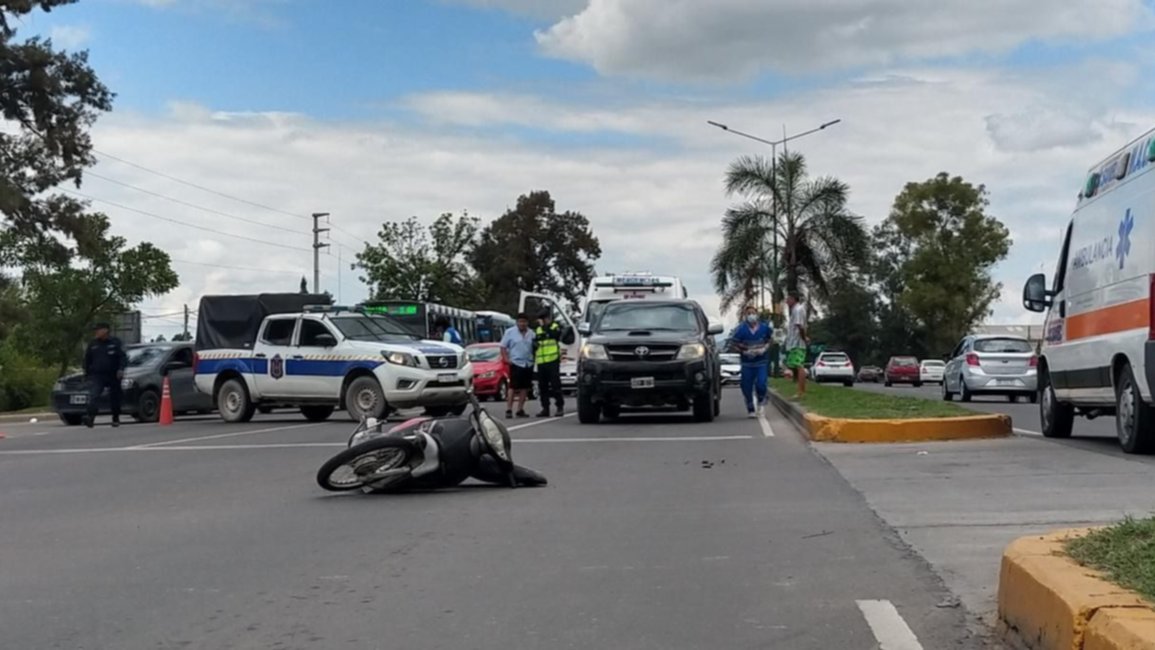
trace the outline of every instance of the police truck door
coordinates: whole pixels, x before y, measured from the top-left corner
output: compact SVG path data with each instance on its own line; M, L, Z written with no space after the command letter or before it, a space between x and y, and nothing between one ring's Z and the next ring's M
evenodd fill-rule
M253 380L258 393L263 397L288 397L291 393L284 380L287 359L293 353L292 342L298 319L295 315L284 317L271 317L266 320L263 330L254 347L254 371Z

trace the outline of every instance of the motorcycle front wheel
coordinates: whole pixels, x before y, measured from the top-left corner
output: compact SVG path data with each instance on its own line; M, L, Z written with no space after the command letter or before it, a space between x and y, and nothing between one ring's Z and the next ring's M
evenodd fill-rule
M409 441L395 437L379 437L341 451L322 465L317 474L317 484L324 489L331 491L347 491L357 489L369 484L379 487L408 477L408 465L413 455L419 453L416 447Z

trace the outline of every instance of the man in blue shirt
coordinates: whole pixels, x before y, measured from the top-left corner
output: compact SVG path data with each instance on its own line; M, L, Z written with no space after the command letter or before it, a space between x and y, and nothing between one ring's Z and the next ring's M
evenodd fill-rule
M772 329L770 325L760 320L756 308L751 304L745 310L744 318L731 335L731 344L741 354L741 375L740 384L749 417L754 418L762 413L767 397L767 378L769 359L769 349L772 342ZM757 396L757 407L753 400Z
M534 346L535 334L529 327L528 315L519 312L516 319L517 324L515 328L506 329L500 344L509 364L510 388L507 392L507 405L506 418L514 417L513 406L516 397L518 404L517 417L529 417L524 408L533 380L533 371L535 360Z
M458 345L464 345L464 342L458 330L452 326L448 318L444 316L439 316L435 321L435 328L440 334L440 339L445 342L452 343Z

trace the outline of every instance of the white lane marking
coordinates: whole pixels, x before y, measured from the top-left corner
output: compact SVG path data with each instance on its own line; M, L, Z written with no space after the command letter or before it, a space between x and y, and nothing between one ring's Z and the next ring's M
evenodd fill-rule
M573 416L575 413L569 413L559 417L541 418L537 420L507 427L508 431L513 431L551 423Z
M775 435L764 413L758 417L759 423L763 433L764 437L775 437Z
M922 645L891 602L887 600L857 600L857 604L879 644L880 650L924 650Z
M310 423L306 424L290 425L253 430L249 430L212 435L149 443L130 447L131 449L150 448L181 444L185 443L225 438L252 435L319 426L322 423Z
M1042 433L1030 430L1018 428L1013 428L1014 433L1021 435L1036 436L1042 436Z
M515 443L584 443L588 442L596 443L633 442L705 442L739 440L750 440L754 436L746 435L737 435L735 436L704 436L664 437L617 437L595 438L537 438L515 439Z

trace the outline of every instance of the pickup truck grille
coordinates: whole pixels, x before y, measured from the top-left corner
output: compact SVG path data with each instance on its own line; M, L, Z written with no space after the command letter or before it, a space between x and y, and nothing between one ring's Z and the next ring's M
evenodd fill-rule
M676 346L655 345L651 346L640 343L636 345L625 346L617 345L608 347L607 352L611 358L619 360L658 361L668 361L674 359L680 347ZM638 354L640 350L645 350L645 354Z
M434 370L443 369L456 369L458 366L458 357L455 355L427 355L426 360L429 367Z

